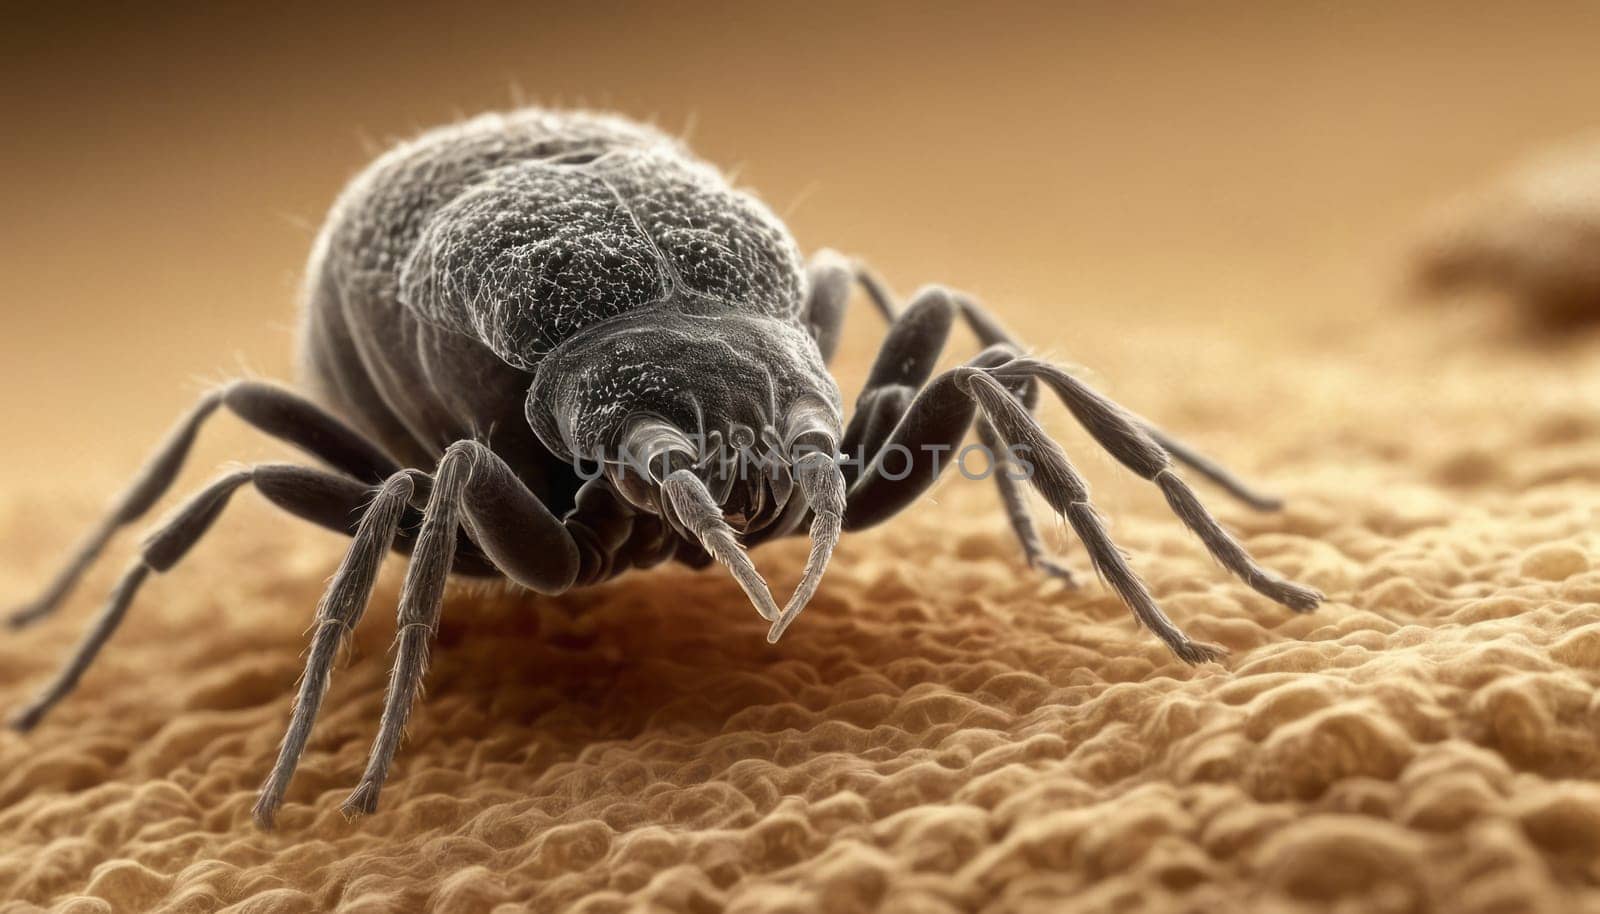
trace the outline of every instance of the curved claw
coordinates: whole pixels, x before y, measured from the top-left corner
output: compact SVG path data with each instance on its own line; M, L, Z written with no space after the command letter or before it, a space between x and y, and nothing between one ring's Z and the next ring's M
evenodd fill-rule
M727 523L705 485L692 471L685 469L670 473L660 485L671 508L686 529L691 532L713 558L728 568L762 617L770 621L780 619L781 614L765 581L758 572Z
M377 784L367 779L363 779L341 807L341 811L348 822L360 816L373 814L377 811L379 791Z
M800 489L815 515L809 532L812 546L801 581L782 613L775 621L768 634L768 643L775 643L814 596L842 533L842 519L845 507L845 482L841 471L831 452L809 452L794 463L793 473Z
M1181 643L1172 647L1173 653L1185 662L1191 665L1197 665L1204 662L1220 662L1229 655L1229 651L1222 646L1210 643L1186 639Z
M730 528L725 526L714 528L701 535L701 540L713 557L728 568L751 601L760 616L765 620L774 621L780 618L780 612L770 590Z

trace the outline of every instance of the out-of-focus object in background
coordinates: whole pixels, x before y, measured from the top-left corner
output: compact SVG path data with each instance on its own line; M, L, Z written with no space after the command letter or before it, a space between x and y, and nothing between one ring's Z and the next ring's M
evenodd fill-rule
M1500 295L1518 308L1526 327L1559 333L1585 323L1600 323L1600 137L1595 137L1533 157L1479 190L1467 194L1441 210L1430 223L1412 258L1412 280L1418 292L1430 300L1444 300L1456 293L1486 291Z

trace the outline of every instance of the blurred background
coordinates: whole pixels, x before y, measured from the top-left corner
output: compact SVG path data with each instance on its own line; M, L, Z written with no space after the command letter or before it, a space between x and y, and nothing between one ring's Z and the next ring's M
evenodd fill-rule
M0 485L46 494L76 475L116 484L207 383L242 371L287 378L299 278L316 226L342 184L390 140L463 115L525 102L607 108L691 133L695 148L761 194L789 223L805 249L828 245L870 259L903 291L935 279L979 293L1041 346L1087 364L1137 357L1141 326L1191 326L1196 347L1227 340L1235 316L1316 326L1385 320L1394 274L1386 265L1425 209L1529 151L1585 133L1600 119L1600 4L1201 3L951 4L396 4L366 5L67 4L10 15L0 38L0 463ZM1180 353L1147 359L1138 383L1210 384ZM846 384L876 337L861 320Z

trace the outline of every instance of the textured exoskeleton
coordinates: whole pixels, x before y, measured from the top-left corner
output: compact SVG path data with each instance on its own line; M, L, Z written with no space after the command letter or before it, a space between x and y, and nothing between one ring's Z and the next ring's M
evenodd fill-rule
M1224 565L1266 596L1300 611L1314 608L1321 596L1259 569L1172 470L1176 459L1260 509L1273 506L1213 464L1052 365L1027 357L994 318L968 296L929 286L900 310L869 271L826 251L805 264L787 230L767 208L659 131L612 116L527 110L436 129L383 155L350 185L334 208L311 259L300 343L300 393L245 380L207 393L43 595L11 616L17 626L50 614L118 528L141 516L169 487L203 422L220 408L312 454L326 469L276 464L229 472L185 504L147 540L78 653L16 724L29 728L73 687L150 573L170 570L246 484L294 514L354 538L322 602L287 736L255 809L258 822L270 825L308 737L341 641L363 615L381 559L394 548L411 556L400 600L398 646L381 726L349 810L372 811L419 689L449 573L500 577L549 595L668 559L726 565L779 638L816 590L841 531L881 522L927 491L972 428L1004 468L992 474L1029 564L1070 581L1066 568L1045 555L1025 502L1025 478L1083 540L1094 568L1181 659L1213 660L1220 649L1190 640L1166 617L1105 532L1078 473L1030 415L1041 386L1054 392L1110 454L1161 488L1173 509ZM888 335L847 426L838 389L828 372L852 287L860 285L889 323ZM797 591L780 609L744 548L803 531L813 545ZM958 319L988 348L962 366L935 374L936 363Z

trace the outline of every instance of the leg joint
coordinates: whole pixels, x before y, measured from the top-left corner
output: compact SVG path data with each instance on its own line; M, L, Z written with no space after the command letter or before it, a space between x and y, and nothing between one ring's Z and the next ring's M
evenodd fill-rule
M144 563L153 570L163 573L176 564L210 527L237 489L253 480L253 470L241 470L228 474L211 484L192 499L145 541L141 551Z
M463 439L452 443L446 449L445 453L440 462L441 469L445 462L453 462L464 463L469 470L481 459L493 453L485 445L475 439Z
M409 501L416 489L416 477L422 475L419 471L407 469L394 473L379 486L377 491L379 498L387 495L401 498Z

